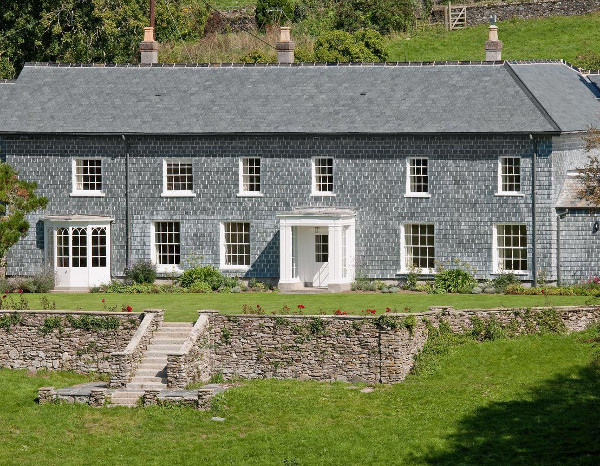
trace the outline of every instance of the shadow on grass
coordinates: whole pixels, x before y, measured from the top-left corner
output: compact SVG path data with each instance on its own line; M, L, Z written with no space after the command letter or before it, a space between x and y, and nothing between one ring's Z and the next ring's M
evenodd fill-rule
M600 464L600 365L596 363L580 369L578 373L558 376L533 389L527 399L492 403L460 421L459 431L448 438L450 445L446 451L413 458L418 462L436 464Z

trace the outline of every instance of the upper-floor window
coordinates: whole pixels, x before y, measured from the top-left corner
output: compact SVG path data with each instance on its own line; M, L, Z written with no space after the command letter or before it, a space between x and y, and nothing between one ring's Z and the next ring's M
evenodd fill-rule
M403 258L401 266L401 270L405 272L415 271L414 270L427 273L432 273L435 267L434 225L430 224L407 224L403 226L402 238L403 252Z
M497 224L494 229L495 255L495 263L494 272L499 273L507 272L514 273L527 273L528 264L527 261L527 232L526 225L522 224Z
M239 195L261 195L261 159L257 157L244 157L240 159L240 162Z
M427 197L429 194L429 182L428 163L428 159L424 157L411 157L407 159L407 172L406 195L420 197L420 196Z
M194 196L193 187L193 182L192 161L188 159L165 159L163 162L163 196Z
M221 232L221 267L228 269L247 269L250 265L250 223L244 222L223 222Z
M334 188L334 160L330 157L316 157L312 159L312 195L332 195Z
M72 195L97 196L104 196L103 189L102 159L78 158L73 160L73 190Z
M504 194L521 193L521 161L520 157L499 157L499 165L498 186L499 194Z
M181 262L180 222L172 221L159 221L153 223L153 229L152 233L153 245L152 258L157 267L157 271L161 272L177 270Z

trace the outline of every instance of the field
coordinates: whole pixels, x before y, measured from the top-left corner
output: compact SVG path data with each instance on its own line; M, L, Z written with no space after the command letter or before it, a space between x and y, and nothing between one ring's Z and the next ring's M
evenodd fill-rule
M43 309L42 299L47 299L56 309L67 310L108 310L112 308L119 310L128 306L139 312L145 308L157 308L166 310L165 317L166 321L195 321L197 317L197 310L204 309L218 310L227 313L242 313L244 304L254 308L259 305L265 313L275 312L288 314L298 311L298 304L306 307L301 311L305 314L333 314L337 309L353 314L360 315L362 310L375 309L378 314L384 313L388 307L394 312L416 312L429 310L429 306L451 306L457 309L478 308L556 306L581 305L594 303L593 298L576 296L544 296L452 294L434 295L415 293L399 293L395 294L371 293L315 294L244 293L236 294L227 293L193 294L136 294L81 293L77 294L23 294L30 309ZM288 306L290 310L285 310L283 306Z
M593 360L592 336L598 339L598 331L586 334L533 336L450 347L449 351L430 360L423 374L411 376L403 383L392 386L376 386L373 393L362 393L347 384L267 380L247 382L225 393L208 414L184 408L104 409L67 405L37 405L34 401L39 386L65 386L86 380L84 376L65 373L29 374L23 371L0 370L0 464L12 465L129 464L205 464L308 465L331 464L596 464L600 453L600 368ZM223 416L224 422L211 421L211 416Z
M542 59L563 59L569 62L583 66L589 66L582 56L599 58L600 50L600 14L596 13L581 16L567 17L556 17L539 19L502 21L498 23L500 39L504 42L503 58L511 60ZM426 28L411 36L399 36L390 40L388 47L391 61L478 60L485 60L483 43L487 38L487 26L478 26L448 32L443 28Z

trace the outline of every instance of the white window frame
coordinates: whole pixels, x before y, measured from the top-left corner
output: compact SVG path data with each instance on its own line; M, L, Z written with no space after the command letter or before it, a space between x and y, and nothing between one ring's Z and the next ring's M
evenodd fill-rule
M240 157L239 162L239 184L238 197L260 197L264 196L263 189L263 162L261 157L256 157L248 156L246 157ZM244 161L250 159L257 159L259 162L259 168L260 172L259 177L259 191L248 191L244 190Z
M100 157L74 157L72 160L72 190L70 194L71 197L105 197L104 189L105 185L104 180L105 180L104 171L104 160ZM102 190L83 190L77 189L77 161L92 160L100 161L100 174L101 178Z
M315 156L311 158L311 196L336 196L335 191L336 182L335 184L336 173L336 167L335 158L331 156ZM317 191L316 176L316 163L315 163L317 159L330 159L332 162L332 169L333 191Z
M505 270L501 269L499 262L498 230L498 226L525 226L526 231L525 236L527 242L525 247L527 256L526 255L527 265L529 269L530 263L528 253L529 239L528 237L529 233L527 229L527 225L523 223L506 222L508 223L501 222L503 223L495 223L492 225L493 235L492 239L493 261L493 274L511 273L515 275L528 275L530 270Z
M406 160L406 184L405 197L430 198L431 196L429 188L430 188L430 167L429 158L426 156L417 156L413 157L408 157ZM415 192L411 191L411 163L416 160L425 160L427 163L427 192Z
M220 223L220 269L226 271L246 271L250 269L252 262L251 239L252 223L246 220L229 220ZM225 230L225 224L229 223L243 223L248 224L249 230L249 247L250 245L249 264L247 265L230 265L226 264L226 253Z
M413 225L420 225L433 226L434 230L434 261L435 263L436 248L436 231L435 224L431 222L407 222L400 225L400 268L399 273L406 274L410 272L409 268L406 265L406 227ZM421 275L430 275L435 274L435 264L433 268L422 268L420 272Z
M193 188L194 184L193 163L192 158L164 158L162 162L163 168L163 188L161 196L164 197L196 197L196 193L195 193ZM188 164L192 166L192 190L167 190L167 167L168 163L173 163Z
M179 220L166 219L162 220L154 220L151 222L150 235L151 257L151 261L156 267L157 273L181 273L182 271L181 267L182 259L182 238L183 234L182 227L182 222ZM156 224L159 223L179 223L179 236L180 258L180 264L158 264L158 256L156 246Z
M499 156L497 164L497 189L496 196L511 196L524 197L525 195L522 191L522 158L519 156ZM503 161L507 159L519 159L519 184L520 188L519 191L503 191L502 169Z

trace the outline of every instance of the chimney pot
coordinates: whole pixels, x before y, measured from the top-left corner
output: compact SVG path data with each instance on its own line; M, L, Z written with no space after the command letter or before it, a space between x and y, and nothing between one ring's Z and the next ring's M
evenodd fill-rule
M289 64L294 63L294 55L295 43L291 40L290 31L291 27L280 27L280 40L276 43L277 57L277 62L282 63Z
M145 27L144 30L144 41L147 42L153 42L154 40L154 28L152 27Z
M501 55L502 56L503 43L498 38L498 27L493 24L489 26L489 35L488 39L485 43L485 49L486 61L502 61Z

